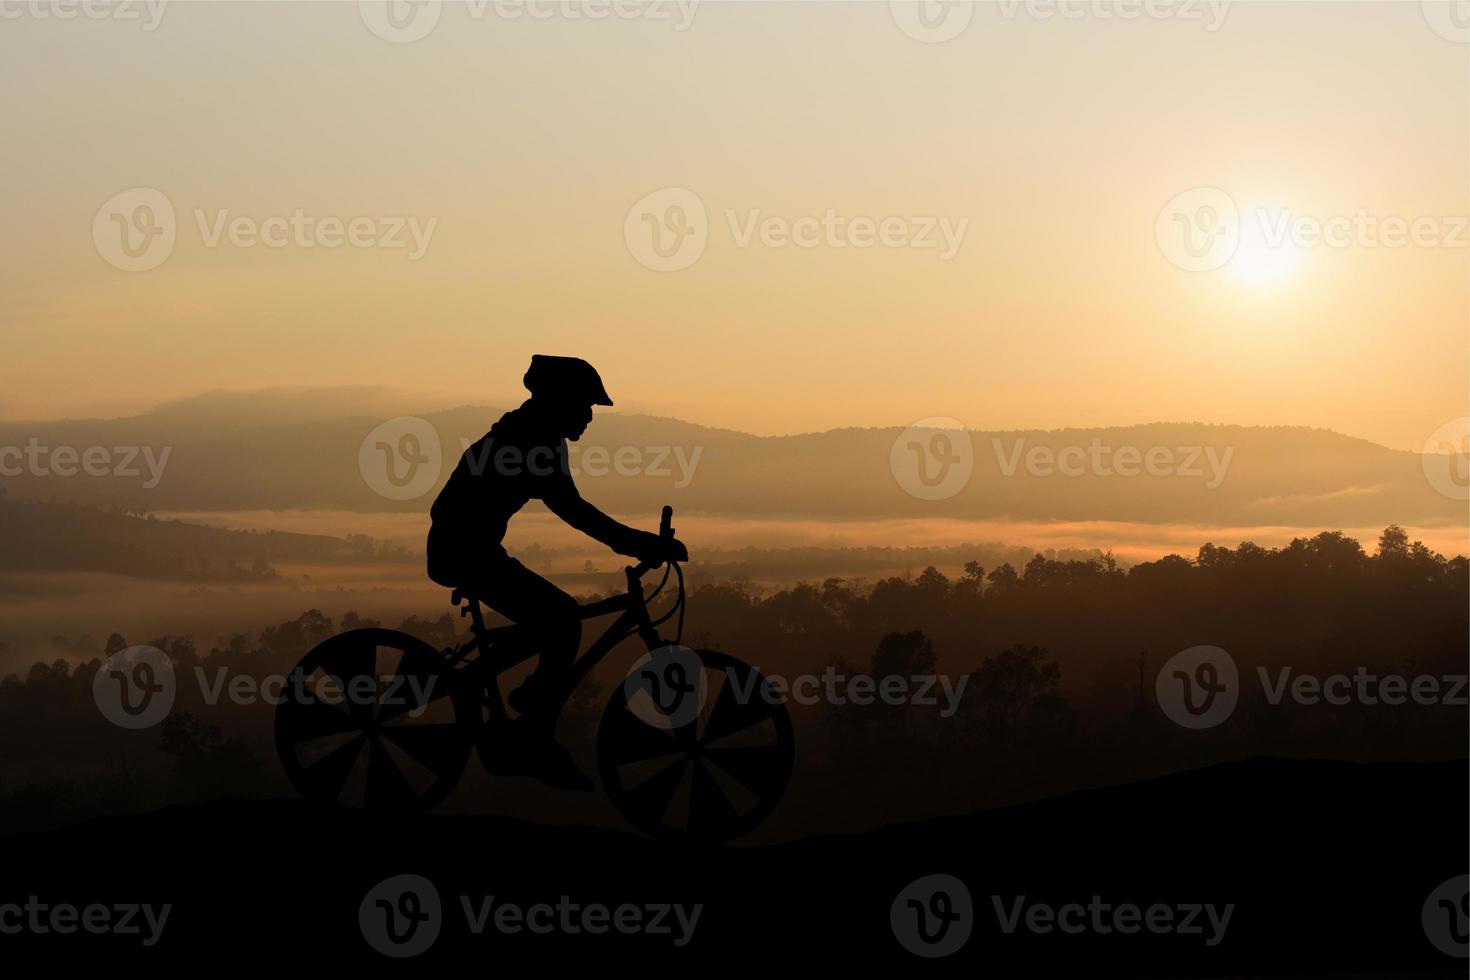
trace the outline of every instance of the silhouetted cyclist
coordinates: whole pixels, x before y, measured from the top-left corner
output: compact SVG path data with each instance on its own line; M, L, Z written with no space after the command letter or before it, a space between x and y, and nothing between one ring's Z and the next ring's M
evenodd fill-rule
M529 735L524 744L505 747L527 774L560 788L590 790L593 784L553 738L556 719L569 688L570 671L580 646L581 626L578 605L572 597L507 554L502 543L509 519L531 499L539 499L562 520L617 552L643 561L688 560L684 545L616 522L580 496L570 475L566 440L577 441L593 418L592 405L613 406L596 369L580 358L535 355L523 380L532 397L500 418L486 435L467 449L431 509L432 524L427 543L429 577L438 584L459 589L519 625L541 646L537 668L507 699L521 716L520 731Z

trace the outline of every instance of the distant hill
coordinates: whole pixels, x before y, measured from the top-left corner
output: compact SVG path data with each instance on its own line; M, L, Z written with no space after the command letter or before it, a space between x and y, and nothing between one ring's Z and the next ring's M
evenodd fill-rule
M1391 522L1429 526L1463 526L1464 505L1437 492L1423 476L1420 457L1321 429L1162 423L1127 427L968 433L972 474L943 499L921 499L904 489L890 462L895 454L901 467L933 433L906 434L899 428L849 429L782 437L762 437L663 418L611 413L600 415L575 449L583 493L610 512L647 513L666 501L680 510L741 516L796 516L810 518L930 518L1129 521L1218 525L1381 526ZM370 487L359 469L359 449L385 415L381 412L346 413L352 397L297 397L263 393L176 403L130 419L0 424L0 445L143 447L169 454L157 486L145 490L146 468L137 476L3 476L0 483L16 499L61 499L175 511L319 508L359 511L423 511L466 444L481 436L500 413L495 407L464 407L422 415L439 438L438 481L414 499L390 501ZM1142 469L1153 450L1157 475L1120 475L1118 469Z
M420 549L359 535L343 537L275 531L235 530L97 506L57 501L12 500L0 493L0 573L98 572L147 579L230 582L265 581L279 577L275 564L349 566L375 562L400 562L410 576L418 576L423 562ZM739 579L772 582L819 580L832 575L874 577L936 565L954 570L973 560L992 567L1007 561L1019 569L1038 551L1027 546L984 543L934 547L828 547L707 549L686 567L691 585ZM588 570L578 562L576 568L556 573L557 581L581 594L621 587L619 566ZM512 552L537 566L585 554L534 545ZM1084 549L1045 549L1049 557L1086 560L1100 553Z
M227 530L62 502L0 500L0 573L97 572L126 575L137 578L236 582L277 578L272 562L358 562L404 557L380 543L361 537L346 540L327 536L289 533Z

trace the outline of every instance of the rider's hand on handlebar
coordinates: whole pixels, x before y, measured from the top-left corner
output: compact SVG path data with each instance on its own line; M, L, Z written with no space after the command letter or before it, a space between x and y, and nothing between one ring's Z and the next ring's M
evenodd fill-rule
M644 533L641 537L638 550L635 554L641 561L655 567L671 560L683 562L688 560L688 552L684 544L675 538L666 539L656 534Z

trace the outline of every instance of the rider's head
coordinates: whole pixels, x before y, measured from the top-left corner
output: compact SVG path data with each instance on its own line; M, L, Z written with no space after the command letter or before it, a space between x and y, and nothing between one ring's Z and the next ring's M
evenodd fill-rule
M523 379L525 387L532 393L531 403L551 420L560 435L573 441L579 438L591 421L593 405L613 406L596 370L581 358L541 355L533 355L530 366Z

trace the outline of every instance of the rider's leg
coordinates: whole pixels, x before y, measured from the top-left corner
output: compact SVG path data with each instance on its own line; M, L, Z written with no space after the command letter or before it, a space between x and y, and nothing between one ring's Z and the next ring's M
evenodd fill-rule
M526 629L526 633L539 648L537 666L528 680L539 704L538 721L553 727L559 710L568 693L572 666L580 647L581 627L578 604L571 596L513 559L504 558L488 569L482 587L472 590L490 608Z

